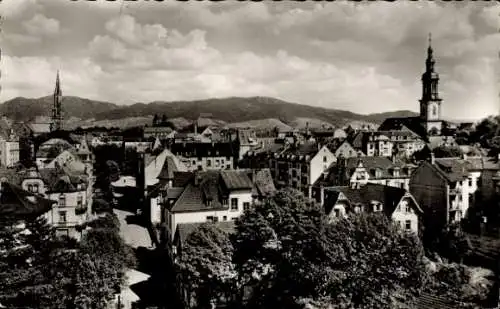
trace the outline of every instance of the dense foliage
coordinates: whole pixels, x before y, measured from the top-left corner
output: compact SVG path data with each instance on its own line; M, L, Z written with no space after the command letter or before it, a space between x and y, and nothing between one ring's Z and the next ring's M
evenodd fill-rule
M123 242L116 229L116 221L109 215L99 221L104 225L94 224L95 229L88 230L80 243L66 239L56 237L54 229L46 223L45 219L41 218L27 222L26 228L20 227L14 229L12 224L3 223L0 227L0 303L6 307L60 309L64 308L85 309L96 309L105 308L123 282L125 268L134 264L134 260L130 250Z
M225 234L209 226L203 226L186 240L180 260L181 269L196 283L196 288L204 291L210 283L210 291L217 290L227 292L227 281L220 280L220 269L226 270L224 279L232 282L232 287L237 288L235 300L238 308L245 304L249 308L285 308L301 306L304 300L326 302L334 308L393 308L412 301L415 293L421 290L423 283L427 280L423 256L423 248L415 236L402 232L385 215L369 214L359 214L330 223L320 207L308 200L299 191L287 190L280 192L272 199L247 211L236 223L236 230L229 243ZM200 308L208 307L208 299L200 294L194 295ZM233 268L236 273L230 275Z
M188 293L196 300L198 307L208 308L213 300L226 299L230 297L234 294L234 282L235 274L233 265L231 261L233 248L229 238L229 235L212 224L206 224L201 226L194 232L188 236L178 263L182 282L189 282Z

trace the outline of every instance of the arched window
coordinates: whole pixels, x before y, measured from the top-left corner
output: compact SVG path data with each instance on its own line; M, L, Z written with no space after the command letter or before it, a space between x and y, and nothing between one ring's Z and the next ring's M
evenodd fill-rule
M434 104L432 107L432 114L433 116L437 116L437 108Z

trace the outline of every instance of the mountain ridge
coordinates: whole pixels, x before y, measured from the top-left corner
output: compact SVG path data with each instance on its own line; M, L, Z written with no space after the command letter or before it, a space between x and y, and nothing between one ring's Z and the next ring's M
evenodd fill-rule
M416 116L417 113L407 110L395 111L365 115L343 110L312 106L290 102L270 97L257 96L251 97L238 97L216 98L187 101L154 101L147 103L135 103L131 105L121 106L110 102L93 100L74 96L63 96L63 113L66 119L73 118L88 122L92 121L101 122L108 120L117 121L128 118L147 118L156 114L160 116L164 114L169 118L177 118L181 117L192 120L196 118L201 114L210 114L213 118L229 123L242 122L274 118L288 124L299 118L309 118L339 126L343 126L351 121L359 121L378 124L388 117L401 117ZM0 104L0 114L9 118L19 121L31 121L37 116L46 116L50 115L52 104L52 95L38 98L17 97Z

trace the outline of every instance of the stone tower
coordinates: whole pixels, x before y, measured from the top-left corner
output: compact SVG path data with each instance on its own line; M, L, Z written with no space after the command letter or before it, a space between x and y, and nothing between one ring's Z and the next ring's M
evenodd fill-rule
M441 106L442 99L440 98L438 89L439 81L439 76L434 67L435 65L435 60L433 56L433 51L431 43L431 36L429 33L429 45L427 50L426 69L422 76L422 97L420 100L420 117L423 125L429 135L440 135L442 129Z
M63 125L62 108L62 93L60 85L60 81L59 72L58 70L56 78L56 83L53 98L52 117L51 122L51 126L50 128L51 132L61 130Z

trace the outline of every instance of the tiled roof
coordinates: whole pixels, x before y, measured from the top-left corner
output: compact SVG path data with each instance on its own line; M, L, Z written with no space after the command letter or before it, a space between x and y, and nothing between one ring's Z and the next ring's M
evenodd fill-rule
M230 190L247 189L251 189L253 186L251 179L248 176L247 172L243 170L221 170L221 176L226 188Z
M227 209L227 206L221 204L219 197L219 182L220 176L219 171L209 171L205 172L199 172L193 177L198 177L198 185L193 181L187 184L182 193L173 205L170 212L188 212L207 211Z
M422 164L428 164L449 182L453 183L468 178L468 172L467 168L468 164L458 161L459 159L452 161L441 158L439 159L435 159L437 164L432 164L426 161ZM436 161L438 160L441 162Z
M181 163L176 157L172 156L167 156L164 162L163 167L158 176L159 179L173 179L174 177L174 173L176 172L183 171L183 172L187 171L187 169L184 164Z
M1 185L0 204L0 217L5 218L22 219L28 217L36 217L49 211L52 207L53 201L41 197L37 195L34 195L18 186L4 181ZM32 201L28 198L30 196L35 199Z
M500 163L497 158L489 157L467 157L465 160L470 164L469 166L469 170L499 170L500 168Z
M183 223L177 225L177 229L176 233L179 238L181 245L184 244L190 234L194 232L197 228L206 223ZM233 221L222 221L224 222L220 222L214 223L215 226L223 231L227 233L234 233L235 231L235 225Z
M194 172L174 172L173 187L183 187L185 186L191 181L195 174Z
M350 141L351 145L356 149L362 149L363 147L364 136L368 133L366 132L359 132L355 134Z

